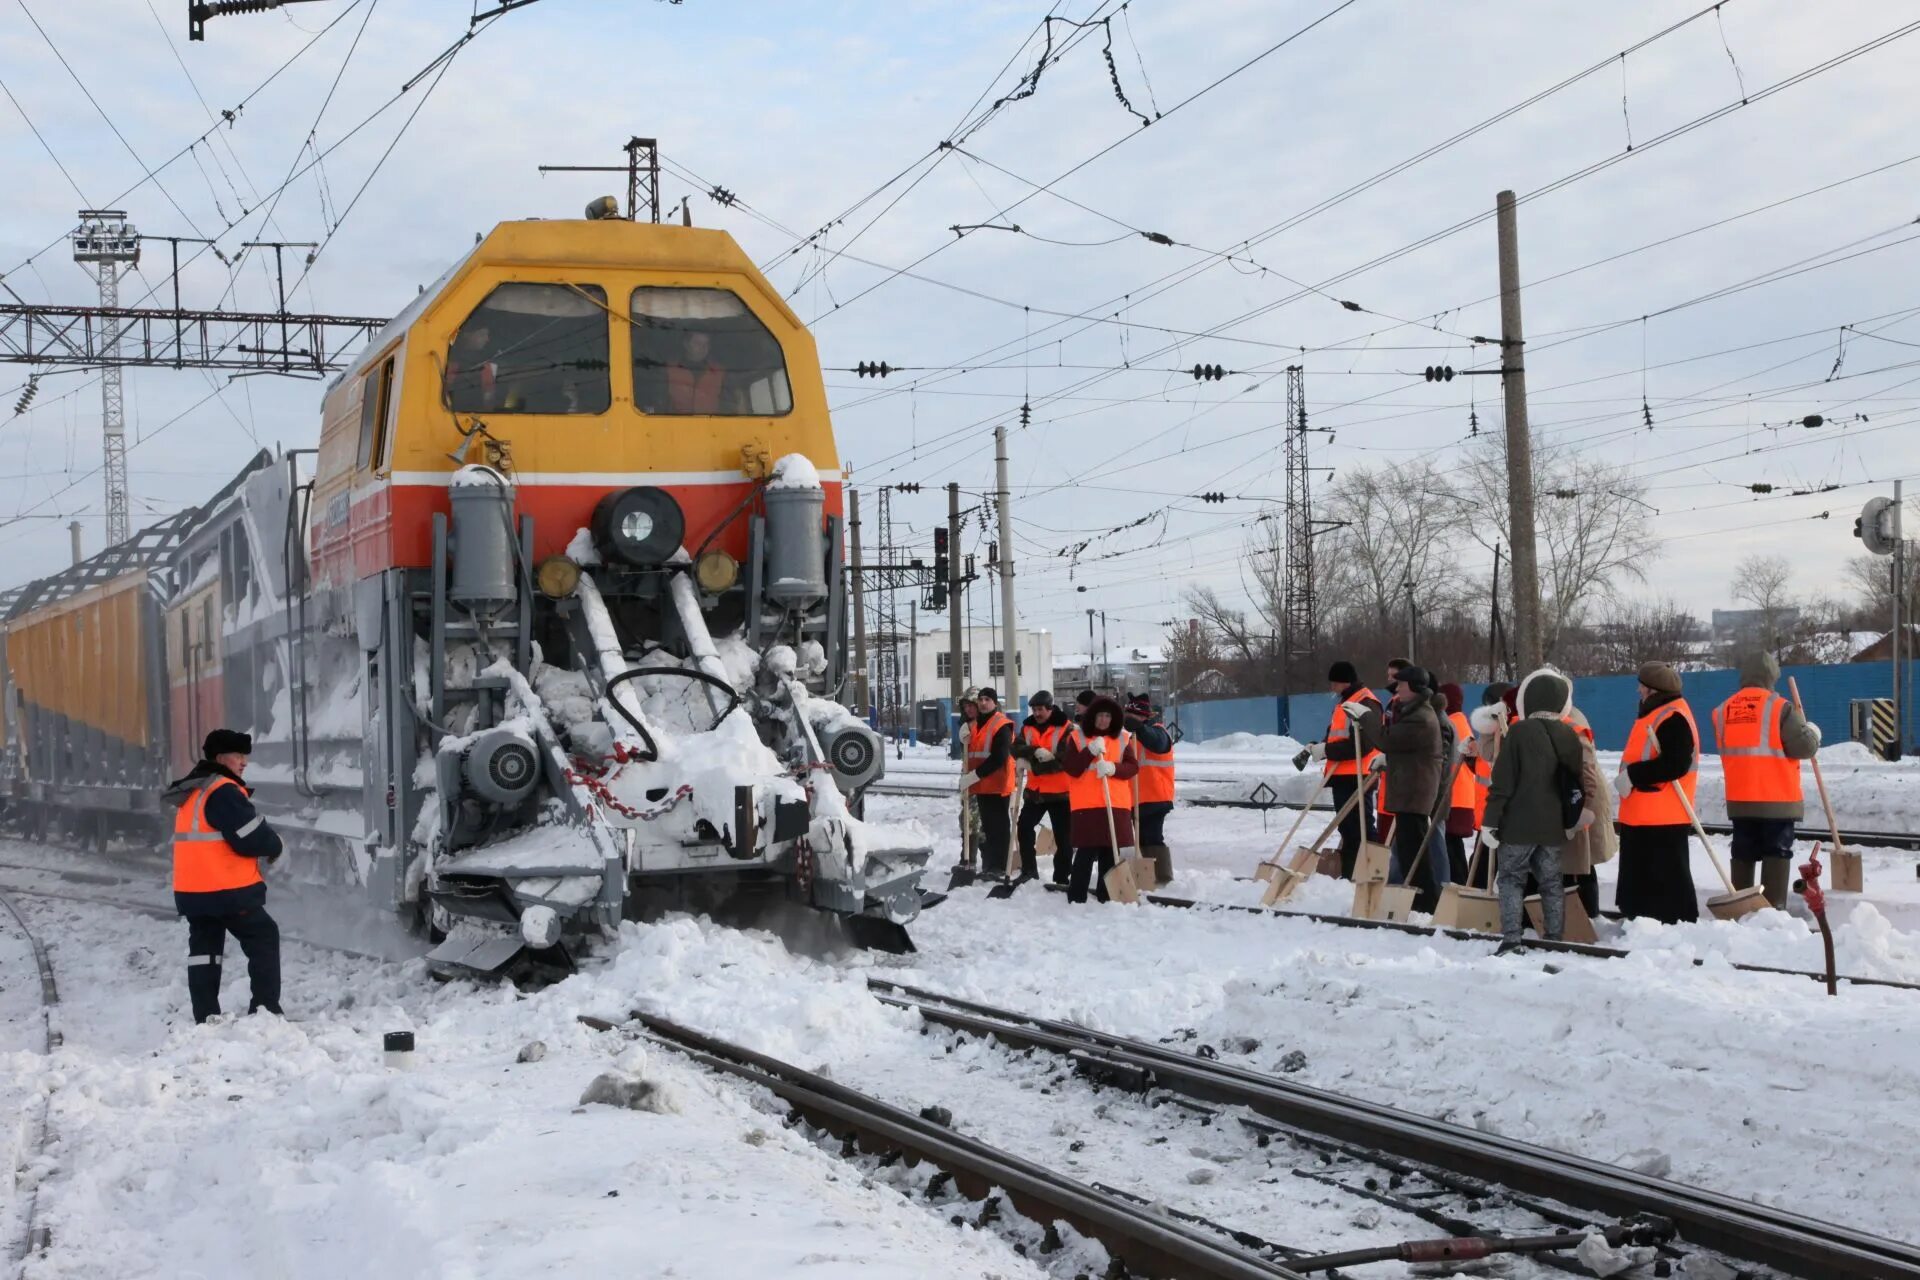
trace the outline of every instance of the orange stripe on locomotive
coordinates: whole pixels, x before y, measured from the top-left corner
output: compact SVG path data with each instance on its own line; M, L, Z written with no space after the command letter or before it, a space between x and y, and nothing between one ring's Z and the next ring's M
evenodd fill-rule
M604 495L644 484L672 493L686 517L685 546L694 551L719 529L712 545L745 559L748 522L734 518L771 461L799 452L820 471L829 516L843 509L839 468L816 348L806 328L728 235L718 231L607 220L503 223L386 329L327 393L312 514L312 551L318 585L340 587L391 567L422 567L430 562L430 516L449 511L447 485L465 443L465 462L506 461L520 513L536 520L536 558L563 552Z

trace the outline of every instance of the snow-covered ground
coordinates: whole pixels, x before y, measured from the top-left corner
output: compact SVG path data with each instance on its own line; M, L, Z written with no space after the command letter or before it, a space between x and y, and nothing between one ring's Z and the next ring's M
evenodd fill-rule
M25 1277L504 1277L524 1274L1042 1276L1036 1264L882 1174L852 1168L783 1125L777 1104L658 1049L642 1053L575 1020L643 1007L814 1068L903 1104L948 1106L958 1126L1022 1154L1303 1247L1345 1248L1431 1233L1280 1178L1244 1136L1092 1093L1047 1063L922 1033L917 1017L880 1004L864 981L875 974L1149 1039L1192 1037L1260 1070L1295 1068L1291 1078L1920 1242L1920 1212L1909 1173L1920 1117L1903 1103L1919 1065L1920 992L1854 986L1829 999L1817 982L1733 970L1727 960L1815 968L1820 947L1803 920L1776 912L1735 924L1627 926L1628 959L1491 958L1491 946L1243 912L1085 905L1030 885L1003 903L963 889L913 927L918 955L808 954L774 936L679 916L632 927L582 974L538 993L428 980L418 959L372 960L288 942L286 1007L296 1020L244 1019L196 1030L185 1017L184 927L159 915L44 897L19 899L51 949L62 986L64 1047L41 1055L31 965L19 940L0 927L0 1102L11 1115L50 1093L53 1139L43 1162L27 1159L17 1124L0 1135L5 1227L35 1181L54 1248L27 1264ZM1920 908L1910 852L1868 851L1866 896L1834 898L1841 970L1920 982ZM1180 895L1214 902L1255 903L1260 886L1240 878L1281 839L1290 814L1182 807L1168 823ZM20 867L73 868L77 854L6 843L0 883L165 906L165 886L120 866L78 882ZM875 819L920 821L936 835L935 885L958 853L951 798L880 795ZM1920 774L1861 766L1888 816L1847 825L1911 828ZM580 1105L583 1089L608 1070L644 1077L658 1088L658 1112ZM1199 766L1292 772L1286 742L1202 748ZM407 1071L382 1063L381 1034L413 1029L419 1046ZM1342 912L1348 892L1326 880L1308 883L1295 906ZM320 913L276 886L273 903L293 935ZM951 778L953 765L928 751L903 762ZM244 964L227 965L228 1005L244 1001ZM545 1057L515 1060L536 1039Z

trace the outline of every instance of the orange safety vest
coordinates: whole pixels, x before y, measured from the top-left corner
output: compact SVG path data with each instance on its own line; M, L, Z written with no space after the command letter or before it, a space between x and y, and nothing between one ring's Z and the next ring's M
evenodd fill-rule
M999 729L1010 725L1012 721L1001 711L996 711L991 717L975 726L970 736L967 754L967 769L976 771L990 754L991 744ZM1010 756L996 772L979 780L969 788L971 794L1011 796L1015 786L1013 762Z
M1803 799L1800 762L1786 756L1781 732L1789 701L1770 690L1744 687L1712 713L1728 802L1799 802Z
M1470 810L1474 812L1476 824L1484 810L1486 787L1490 779L1490 769L1484 779L1479 772L1484 761L1462 756L1453 779L1449 808ZM1462 712L1452 712L1448 717L1456 736L1456 742L1462 746L1474 739L1469 720Z
M1132 786L1115 783L1114 779L1102 779L1090 765L1080 776L1069 775L1070 808L1075 811L1091 810L1102 811L1109 803L1116 812L1131 811L1133 805ZM1132 734L1120 729L1117 736L1103 737L1101 751L1097 756L1118 765L1132 741ZM1091 747L1077 726L1072 731L1076 746L1091 753Z
M1347 740L1353 731L1355 717L1367 710L1379 711L1381 706L1370 690L1363 690L1347 701L1337 705L1331 718L1325 740L1329 744ZM1328 778L1343 776L1358 776L1369 763L1381 753L1369 752L1362 758L1337 760L1330 758L1325 761L1324 776Z
M1067 728L1065 718L1058 718L1045 728L1027 723L1019 731L1036 748L1044 748L1058 755L1061 738ZM1068 793L1070 780L1063 768L1046 774L1029 769L1025 785L1027 790L1037 795L1064 795Z
M206 801L219 787L240 785L228 778L216 776L197 789L190 799L176 810L172 854L174 892L207 893L242 888L263 882L257 860L235 853L222 834L207 825L204 815Z
M705 368L694 370L681 365L670 365L667 370L667 381L669 412L676 414L711 415L719 412L725 374L717 365L709 363Z
M1689 771L1677 781L1690 805L1694 800L1698 766L1699 740L1697 724L1685 700L1676 700L1658 707L1635 722L1622 755L1622 766L1651 759L1658 754L1655 736L1658 727L1670 716L1678 714L1686 721L1695 741L1694 759ZM1689 823L1688 814L1673 790L1673 784L1663 784L1656 790L1650 791L1634 788L1620 799L1616 822L1624 826L1683 826Z
M1171 749L1164 753L1153 752L1142 745L1139 750L1140 772L1136 777L1137 797L1140 804L1173 803L1175 797L1176 775L1174 755Z

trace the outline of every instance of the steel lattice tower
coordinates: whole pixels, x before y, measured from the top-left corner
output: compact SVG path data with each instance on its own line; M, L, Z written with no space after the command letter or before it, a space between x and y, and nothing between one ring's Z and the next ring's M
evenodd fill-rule
M111 314L118 306L118 279L139 264L140 238L121 210L80 210L80 225L71 235L74 260L98 280L103 329L100 349L102 357L103 429L106 518L105 544L113 547L131 538L122 380L122 369L119 363L120 321Z
M1311 658L1316 646L1316 613L1312 522L1303 367L1296 365L1287 367L1287 412L1285 430L1285 570L1283 580L1283 622L1286 672L1290 682L1301 659Z

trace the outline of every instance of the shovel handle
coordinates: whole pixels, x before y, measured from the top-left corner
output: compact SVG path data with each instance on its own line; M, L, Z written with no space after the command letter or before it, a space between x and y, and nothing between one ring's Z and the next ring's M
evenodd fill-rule
M1838 857L1846 852L1824 780L1816 751L1809 761L1828 823L1836 862ZM1795 709L1804 717L1804 709L1795 678L1790 676L1788 682Z
M1355 793L1337 812L1333 820L1322 832L1309 847L1310 851L1317 855L1329 837L1365 798L1372 783L1373 774L1364 775L1362 783Z
M1668 784L1680 801L1688 816L1692 828L1701 840L1728 893L1732 894L1736 891L1725 866L1721 861L1701 823L1694 808L1683 787L1676 780Z
M1280 843L1276 858L1283 855L1307 817L1315 803L1326 786L1327 777L1323 774L1293 825Z
M1114 818L1110 790L1107 777L1103 775L1100 778L1102 790L1103 802L1111 846L1117 863L1119 856L1119 846L1117 838L1117 830Z

